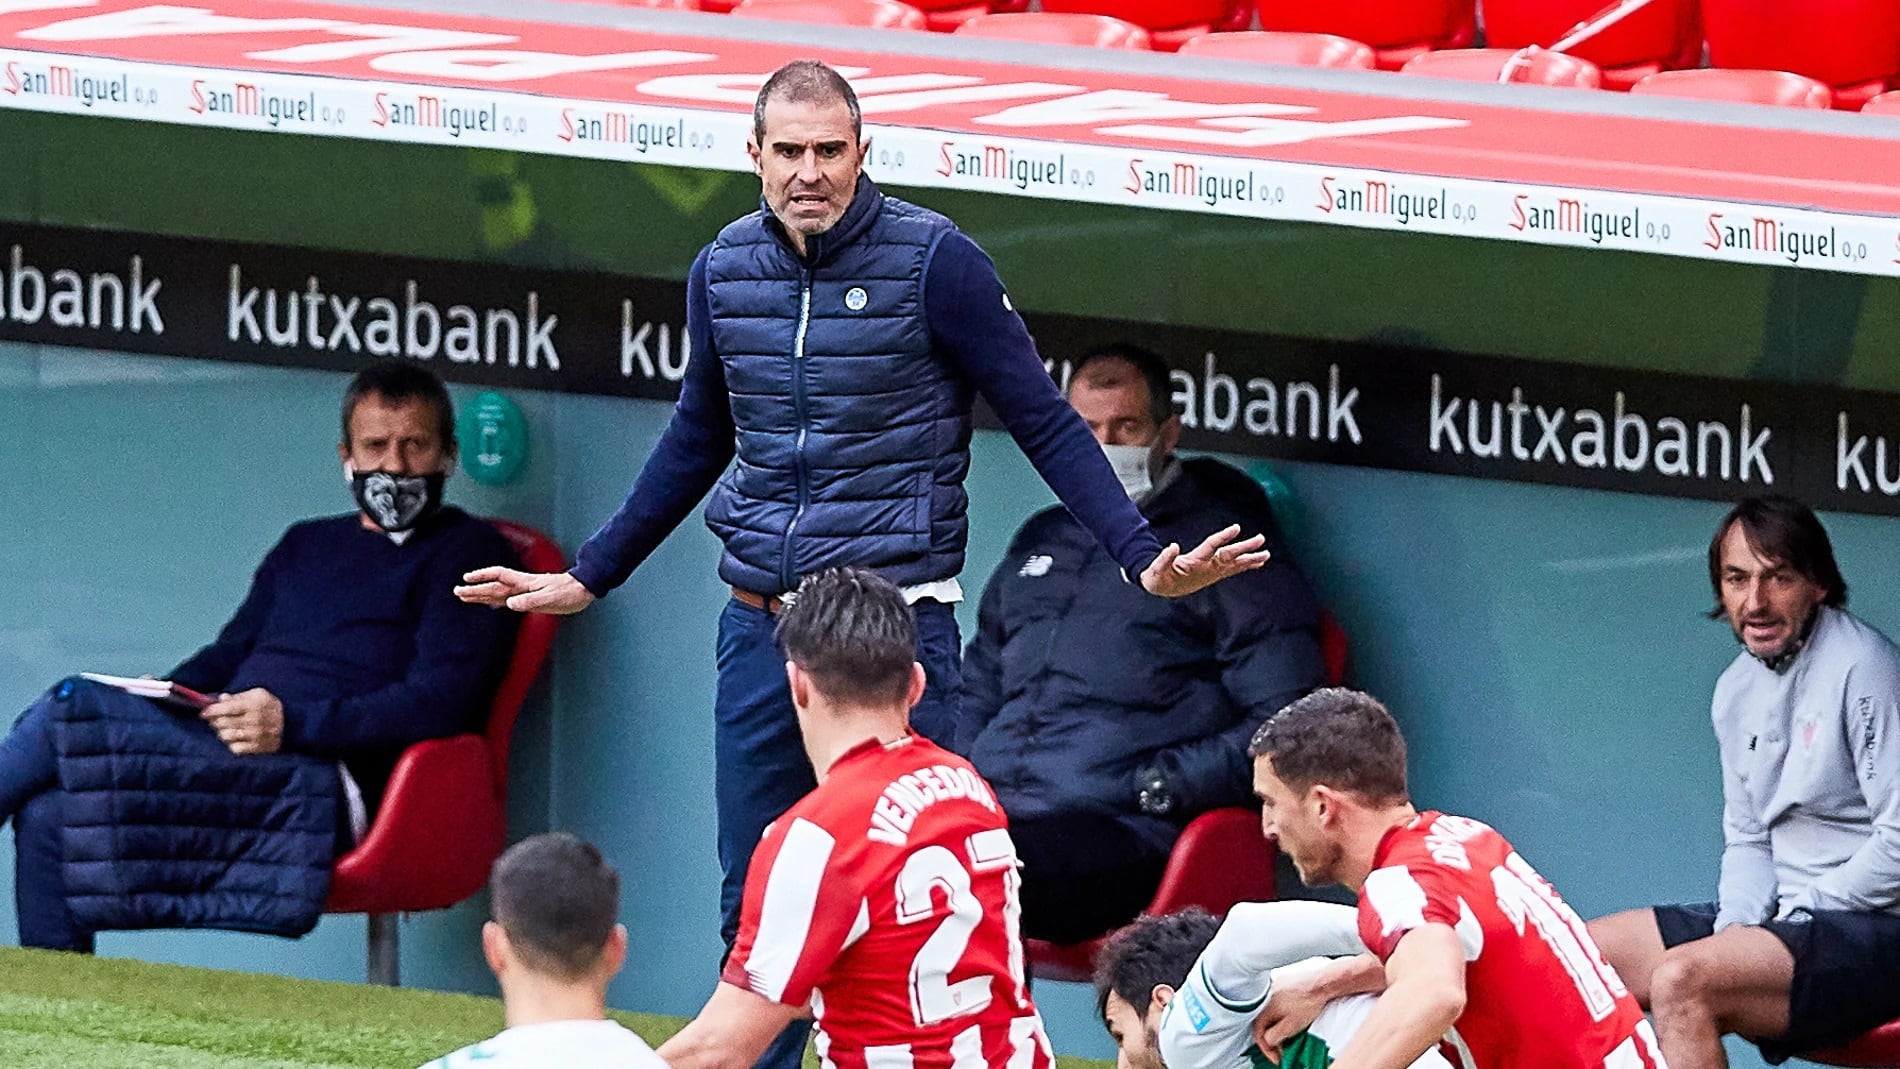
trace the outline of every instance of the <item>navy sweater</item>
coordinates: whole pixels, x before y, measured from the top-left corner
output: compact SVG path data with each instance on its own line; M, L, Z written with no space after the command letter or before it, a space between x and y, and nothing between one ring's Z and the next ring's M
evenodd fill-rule
M173 670L170 678L207 694L264 688L285 704L284 751L345 760L373 811L400 751L416 741L482 730L495 687L512 651L516 615L460 602L451 591L466 571L516 558L512 548L494 527L455 508L444 508L402 545L363 527L357 514L300 522L290 529L259 565L248 596L216 640Z
M926 315L934 346L984 397L1056 495L1131 576L1140 573L1159 555L1162 546L1120 486L1089 430L1064 399L1042 363L1026 327L1009 302L992 262L967 235L953 231L939 243L924 278ZM690 356L673 416L624 503L612 518L581 547L571 574L598 596L616 588L705 497L734 456L734 425L721 361L712 341L706 282L706 251L702 251L689 273L686 316Z

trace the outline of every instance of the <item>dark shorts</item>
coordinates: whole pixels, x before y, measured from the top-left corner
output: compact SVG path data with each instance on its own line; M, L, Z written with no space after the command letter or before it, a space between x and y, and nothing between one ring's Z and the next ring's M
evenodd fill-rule
M1794 959L1788 1030L1783 1036L1755 1042L1769 1062L1777 1064L1802 1052L1843 1044L1880 1025L1900 1017L1900 916L1882 913L1824 911L1761 924L1787 947ZM1653 909L1664 947L1668 948L1713 935L1717 906L1713 903L1657 906Z

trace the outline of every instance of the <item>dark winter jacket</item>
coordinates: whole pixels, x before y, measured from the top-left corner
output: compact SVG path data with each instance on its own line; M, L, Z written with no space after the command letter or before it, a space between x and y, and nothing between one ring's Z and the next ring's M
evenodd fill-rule
M190 712L169 712L154 703L96 683L69 679L57 689L52 724L62 798L61 874L75 922L87 931L163 928L220 928L298 937L312 929L322 914L339 840L339 774L335 763L297 754L235 756Z
M1186 821L1203 810L1250 800L1248 742L1262 720L1323 682L1315 594L1276 539L1271 563L1184 598L1161 599L1126 581L1117 566L1062 508L1036 514L1018 533L982 597L977 634L966 651L958 746L991 783L1012 818L1031 819L1074 810L1115 814L1163 849ZM1190 547L1230 523L1250 532L1274 530L1266 495L1243 473L1213 459L1191 459L1141 508L1162 540ZM1139 811L1137 772L1152 765L1162 771L1176 802L1166 818Z

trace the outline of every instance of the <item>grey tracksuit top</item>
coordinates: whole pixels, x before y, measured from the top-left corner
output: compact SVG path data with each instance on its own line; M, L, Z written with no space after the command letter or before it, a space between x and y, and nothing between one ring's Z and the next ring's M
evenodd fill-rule
M1711 712L1723 767L1725 848L1721 865L1717 927L1758 923L1798 909L1900 912L1900 750L1900 651L1885 635L1843 611L1822 606L1807 644L1779 674L1743 651L1716 684Z

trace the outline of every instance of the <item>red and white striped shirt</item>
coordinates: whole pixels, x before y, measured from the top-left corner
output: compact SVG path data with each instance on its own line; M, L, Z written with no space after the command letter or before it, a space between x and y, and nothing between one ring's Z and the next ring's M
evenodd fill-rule
M1360 937L1381 960L1390 957L1406 933L1433 922L1453 927L1460 940L1466 963L1467 1007L1446 1038L1441 1051L1458 1069L1666 1069L1652 1028L1575 913L1493 828L1469 818L1426 812L1387 833L1374 854L1374 868L1360 893L1359 914Z
M1052 1069L1053 1055L1041 1021L1028 995L1019 930L1018 866L1006 819L990 787L967 761L920 738L910 737L888 745L867 741L836 760L820 786L769 827L751 861L739 932L722 980L786 1005L811 1005L817 1024L816 1047L827 1069Z

